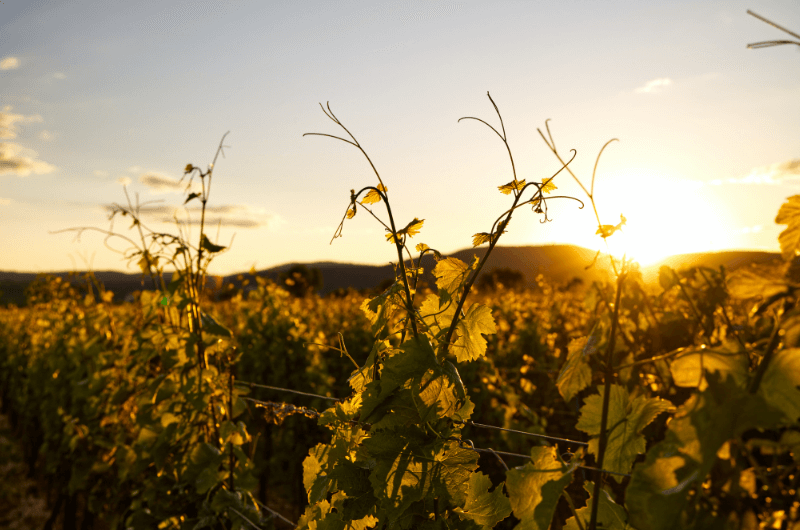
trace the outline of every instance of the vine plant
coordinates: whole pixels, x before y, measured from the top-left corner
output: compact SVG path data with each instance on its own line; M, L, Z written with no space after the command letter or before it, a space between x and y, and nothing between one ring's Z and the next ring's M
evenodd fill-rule
M384 292L361 306L370 320L376 340L367 361L353 372L349 380L353 394L323 414L319 421L333 432L331 443L314 446L304 463L304 480L310 504L298 525L302 528L490 528L513 513L525 528L548 528L559 497L584 459L583 450L562 454L553 446L532 447L530 463L508 471L504 484L493 485L488 476L478 470L478 455L470 441L462 438L461 430L474 410L455 363L475 361L486 353L486 342L482 335L496 332L490 308L479 304L466 305L470 289L518 207L529 205L548 222L546 195L556 189L553 179L572 162L576 153L553 175L539 183L518 179L501 114L488 93L500 121L500 131L480 118L466 117L482 122L500 137L509 153L513 180L497 189L513 198L512 205L497 218L489 231L473 235L473 245L490 244L484 256L468 264L452 257L442 259L441 254L422 242L415 246L420 258L415 262L408 248L408 239L419 233L424 221L416 218L397 231L385 184L361 145L328 108L325 114L345 131L353 141L327 134L307 133L328 136L356 146L366 156L380 183L351 192L349 207L333 239L342 235L343 223L363 208L386 228L386 239L395 245L398 257L396 281ZM420 301L415 299L422 255L432 251L438 260L434 270L438 292ZM382 201L386 206L388 224L380 219L369 206ZM525 201L524 192L533 187L533 195Z

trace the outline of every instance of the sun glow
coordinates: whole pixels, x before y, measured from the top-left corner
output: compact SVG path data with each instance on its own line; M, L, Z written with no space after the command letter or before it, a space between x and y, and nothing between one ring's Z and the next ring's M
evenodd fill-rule
M725 212L711 204L710 200L699 186L683 181L656 176L639 174L635 176L619 175L602 187L611 190L607 194L595 193L600 220L604 224L619 224L619 213L623 214L627 221L623 228L607 239L609 252L616 256L628 255L645 267L672 255L685 253L714 251L726 248L731 244L731 234L725 227ZM601 241L595 245L605 253L606 247Z

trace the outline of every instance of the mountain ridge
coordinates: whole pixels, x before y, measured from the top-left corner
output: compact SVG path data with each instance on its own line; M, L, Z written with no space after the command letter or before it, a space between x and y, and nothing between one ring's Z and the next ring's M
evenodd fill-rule
M613 277L606 254L601 253L591 268L586 268L594 259L597 252L578 246L564 245L497 246L480 275L499 269L517 270L523 274L525 287L535 287L538 274L555 283L565 283L577 278L586 283L612 281ZM319 269L322 277L321 295L350 287L357 289L373 289L394 277L392 265L364 265L326 261L308 263L292 262L255 272L259 276L276 279L281 273L296 265ZM700 265L718 269L721 264L731 271L750 264L767 262L780 258L780 252L748 251L727 251L691 253L670 256L654 264L640 268L646 284L657 284L659 267L664 264L676 269ZM114 299L117 303L136 291L149 288L150 280L142 281L142 273L126 273L115 271L95 271L95 275L108 289L115 293ZM0 304L12 302L22 306L25 287L36 278L38 273L0 272ZM242 286L239 276L248 277L249 273L244 272L225 276L208 276L209 283L218 287L232 283L237 288ZM442 257L454 257L470 263L474 255L483 258L488 246L456 251ZM436 281L431 272L436 262L431 254L426 254L421 265L424 270L421 279L431 285ZM67 279L70 272L57 272L51 274ZM169 281L173 273L164 273L165 281Z

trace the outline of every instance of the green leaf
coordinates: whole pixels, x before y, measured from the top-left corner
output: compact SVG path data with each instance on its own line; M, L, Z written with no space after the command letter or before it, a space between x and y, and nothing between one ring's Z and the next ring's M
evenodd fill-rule
M758 394L762 396L765 402L784 414L783 422L790 424L796 424L800 419L800 377L800 349L792 348L776 352L770 361L759 387Z
M400 350L387 350L387 356L381 374L381 380L368 383L365 391L362 395L363 399L360 421L367 421L371 414L378 406L389 398L393 392L429 369L438 366L433 349L428 341L422 336L417 339L413 338L408 340L402 345Z
M706 348L702 347L684 352L671 363L670 368L674 383L678 386L699 388L702 392L707 386L706 373L714 371L720 372L724 377L729 373L741 387L746 386L749 376L749 359L746 352L740 352L738 342L730 341L723 345L712 348Z
M227 247L217 245L210 242L210 241L206 235L202 233L201 242L201 248L211 253L216 253L222 251Z
M452 417L458 408L458 401L455 394L455 387L439 366L417 377L412 386L412 392L421 422L434 422L443 417Z
M620 473L628 473L637 455L646 451L645 439L641 432L659 413L675 410L670 401L642 396L631 399L624 387L614 384L611 388L607 421L607 444L603 464L604 469ZM587 397L580 411L580 415L576 428L592 436L589 442L589 452L598 457L600 427L601 427L604 385L600 385L598 389L599 393ZM619 482L624 478L618 475L611 476Z
M467 498L464 508L457 507L453 510L462 519L469 519L485 528L493 528L496 524L509 516L512 510L508 499L503 492L503 484L498 485L491 494L488 491L492 484L488 476L480 472L474 472L469 477Z
M597 346L600 340L602 331L599 325L595 325L590 336L572 340L569 344L567 359L560 373L556 383L558 389L564 400L568 402L579 392L591 384L592 372L588 362L589 357L597 353Z
M450 352L456 354L456 359L460 362L476 360L486 353L486 341L481 334L496 334L496 326L489 307L476 303L471 306L464 316L456 323L456 331L457 339L450 346Z
M213 317L206 313L201 311L201 319L203 332L209 334L228 338L232 337L231 331L221 324L216 321Z
M469 266L465 263L457 258L449 257L439 261L432 272L437 277L436 284L440 291L445 290L451 297L458 292L472 270L476 267L479 261L476 255L473 265ZM440 298L443 298L440 292Z
M572 480L572 473L578 467L577 457L574 463L568 466L558 460L555 447L539 447L531 448L531 461L522 466L507 471L506 485L513 513L521 521L514 530L547 530L550 526L558 499L564 489Z
M781 206L775 220L775 224L784 224L789 226L779 235L779 240L783 261L790 261L800 250L800 195L795 195L788 198L786 203Z
M372 435L361 444L375 463L369 477L375 496L381 503L381 508L385 510L390 524L396 521L416 502L431 495L439 496L445 503L463 504L466 499L469 475L476 469L478 456L475 451L459 447L457 441L436 440L432 445L422 446L423 432L405 428L401 433L385 430Z
M602 530L633 530L631 526L627 524L627 512L623 507L615 503L607 490L601 488L600 500L597 517L598 528L602 528ZM592 505L594 501L592 497L594 489L594 483L590 481L586 481L583 486L589 496L586 507L576 510L577 515L583 525L582 528L586 530L589 526L591 515ZM564 530L580 530L578 523L574 516L567 519Z
M769 405L758 395L752 395L730 376L722 381L720 372L707 373L708 388L704 391L693 395L678 409L669 424L665 438L648 451L645 462L635 467L626 494L626 503L629 513L629 523L635 528L642 530L668 530L691 527L690 512L684 512L690 501L688 494L694 484L703 482L717 459L717 452L724 443L753 428L770 428L780 419L781 413Z
M766 299L787 289L788 283L782 274L779 274L774 271L767 272L762 269L753 269L749 267L742 267L733 272L727 279L727 288L729 293L732 298L741 299L747 299L760 296Z

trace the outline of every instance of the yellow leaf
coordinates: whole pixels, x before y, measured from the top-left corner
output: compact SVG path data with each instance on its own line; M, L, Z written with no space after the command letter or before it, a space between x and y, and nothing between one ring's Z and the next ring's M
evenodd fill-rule
M482 244L486 243L490 241L490 234L485 232L481 232L483 233L478 233L473 235L473 247L476 247Z
M554 190L558 187L554 185L552 181L553 179L551 178L543 183L541 190L542 192L549 193Z
M425 220L420 220L415 217L413 221L408 224L404 229L399 232L404 233L410 236L416 235L420 230Z
M377 189L385 193L388 192L388 188L384 187L383 184L378 184Z
M417 252L422 252L429 249L428 245L427 245L423 243L418 243L415 248Z
M508 195L514 190L520 190L525 187L526 182L525 180L519 181L515 179L515 180L497 188L504 194Z
M362 198L361 203L364 204L369 204L376 203L381 201L381 197L379 193L375 190L370 190L367 195Z
M616 228L614 225L602 225L595 233L601 235L601 237L606 238L610 236L615 232Z
M351 209L348 209L347 214L347 218L350 219L354 217L356 213L355 207Z

